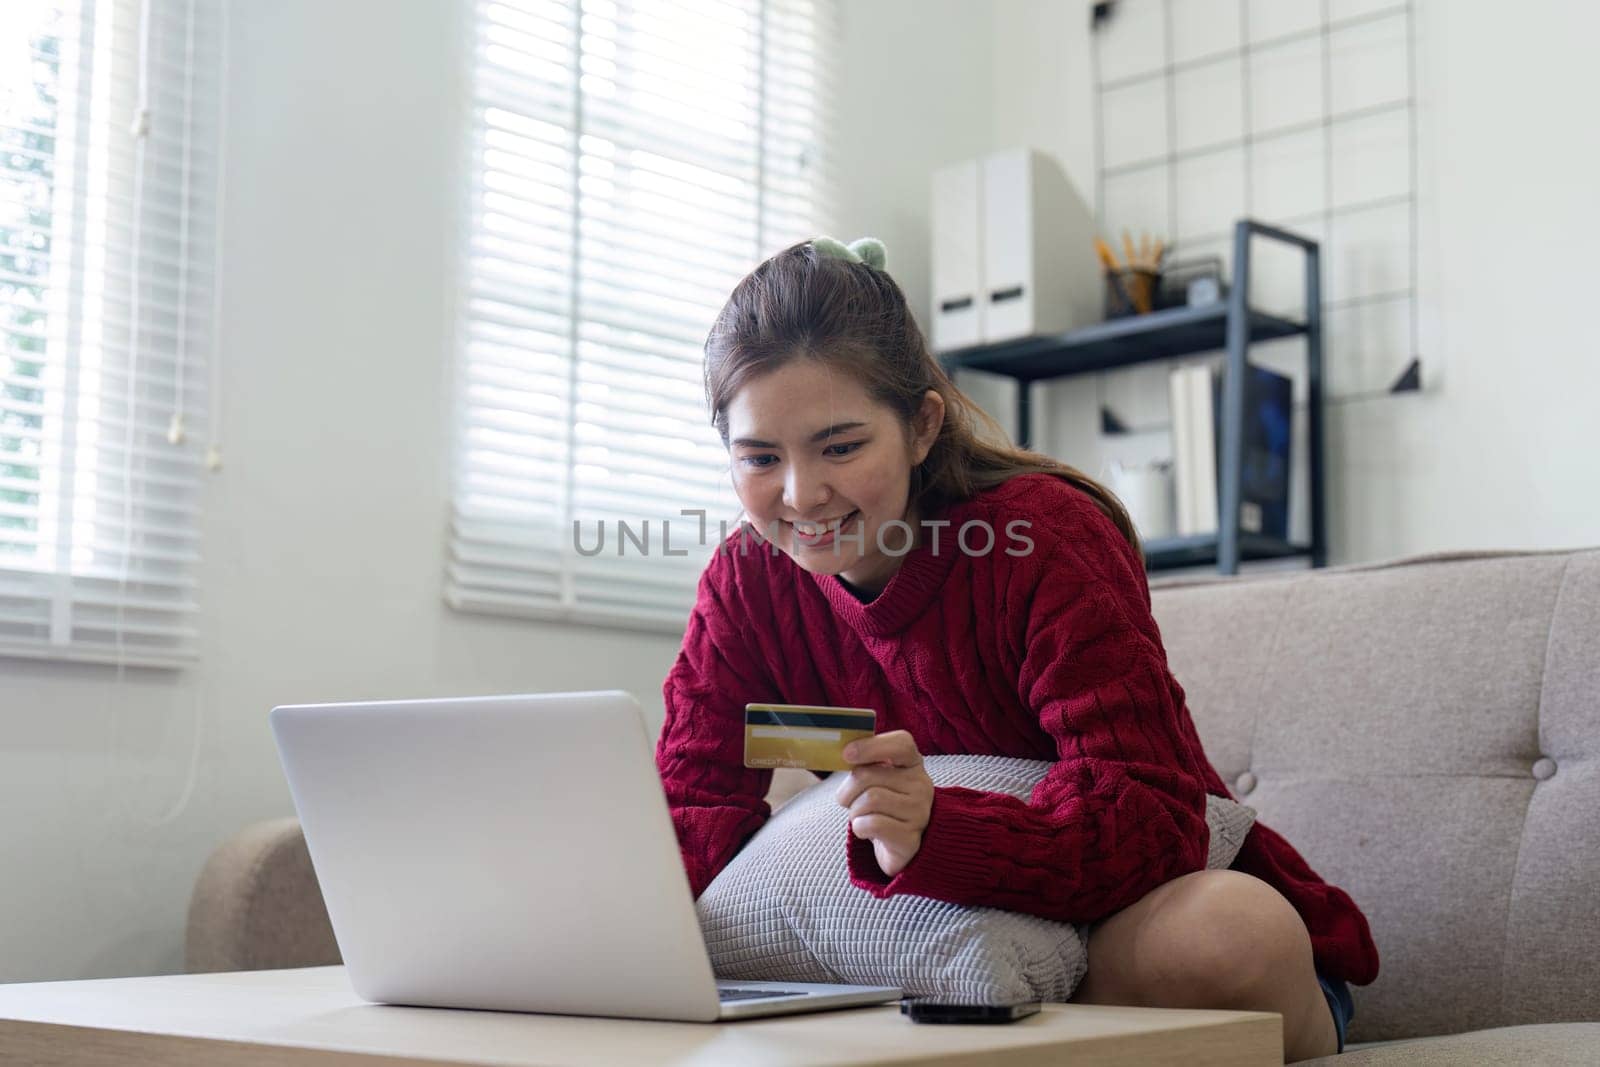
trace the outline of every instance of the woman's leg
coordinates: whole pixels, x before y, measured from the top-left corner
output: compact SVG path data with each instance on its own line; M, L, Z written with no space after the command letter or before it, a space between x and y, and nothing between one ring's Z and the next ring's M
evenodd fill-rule
M1074 1002L1158 1007L1269 1011L1283 1015L1285 1060L1289 1062L1335 1053L1338 1034L1316 975L1308 931L1288 901L1266 882L1238 871L1198 871L1168 882L1092 928L1088 945L1089 969L1072 998Z

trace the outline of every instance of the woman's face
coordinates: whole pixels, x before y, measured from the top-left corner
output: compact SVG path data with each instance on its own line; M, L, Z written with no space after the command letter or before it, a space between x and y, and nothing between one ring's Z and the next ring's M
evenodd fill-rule
M925 458L943 421L943 399L930 389L912 439L895 412L873 401L856 378L815 359L798 358L745 384L728 405L726 414L733 483L745 512L760 531L808 572L839 575L859 588L879 592L898 568L909 536L903 528L882 528L893 520L915 521L908 513L910 470Z

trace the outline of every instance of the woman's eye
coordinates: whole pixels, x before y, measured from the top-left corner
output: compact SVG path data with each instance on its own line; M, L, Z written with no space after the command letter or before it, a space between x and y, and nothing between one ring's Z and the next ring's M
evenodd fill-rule
M749 455L741 458L741 462L750 467L760 469L769 466L776 461L776 457L771 455Z
M861 442L854 442L829 445L825 450L825 455L836 456L841 456L850 454L861 446Z

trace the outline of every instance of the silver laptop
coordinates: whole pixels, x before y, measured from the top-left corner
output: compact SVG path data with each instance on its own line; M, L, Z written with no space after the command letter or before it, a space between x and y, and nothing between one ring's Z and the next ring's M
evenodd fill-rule
M640 706L623 691L458 699L288 706L275 708L269 719L348 975L357 994L371 1001L399 1004L691 1021L710 1021L874 1004L899 997L900 989L882 987L714 980Z

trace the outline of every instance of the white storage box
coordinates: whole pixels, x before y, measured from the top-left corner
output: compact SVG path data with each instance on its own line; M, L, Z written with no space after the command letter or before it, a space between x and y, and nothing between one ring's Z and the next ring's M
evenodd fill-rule
M1102 282L1093 246L1094 224L1089 210L1054 159L1036 150L1019 148L936 170L933 180L932 301L932 341L936 352L1023 337L1060 332L1101 320Z

